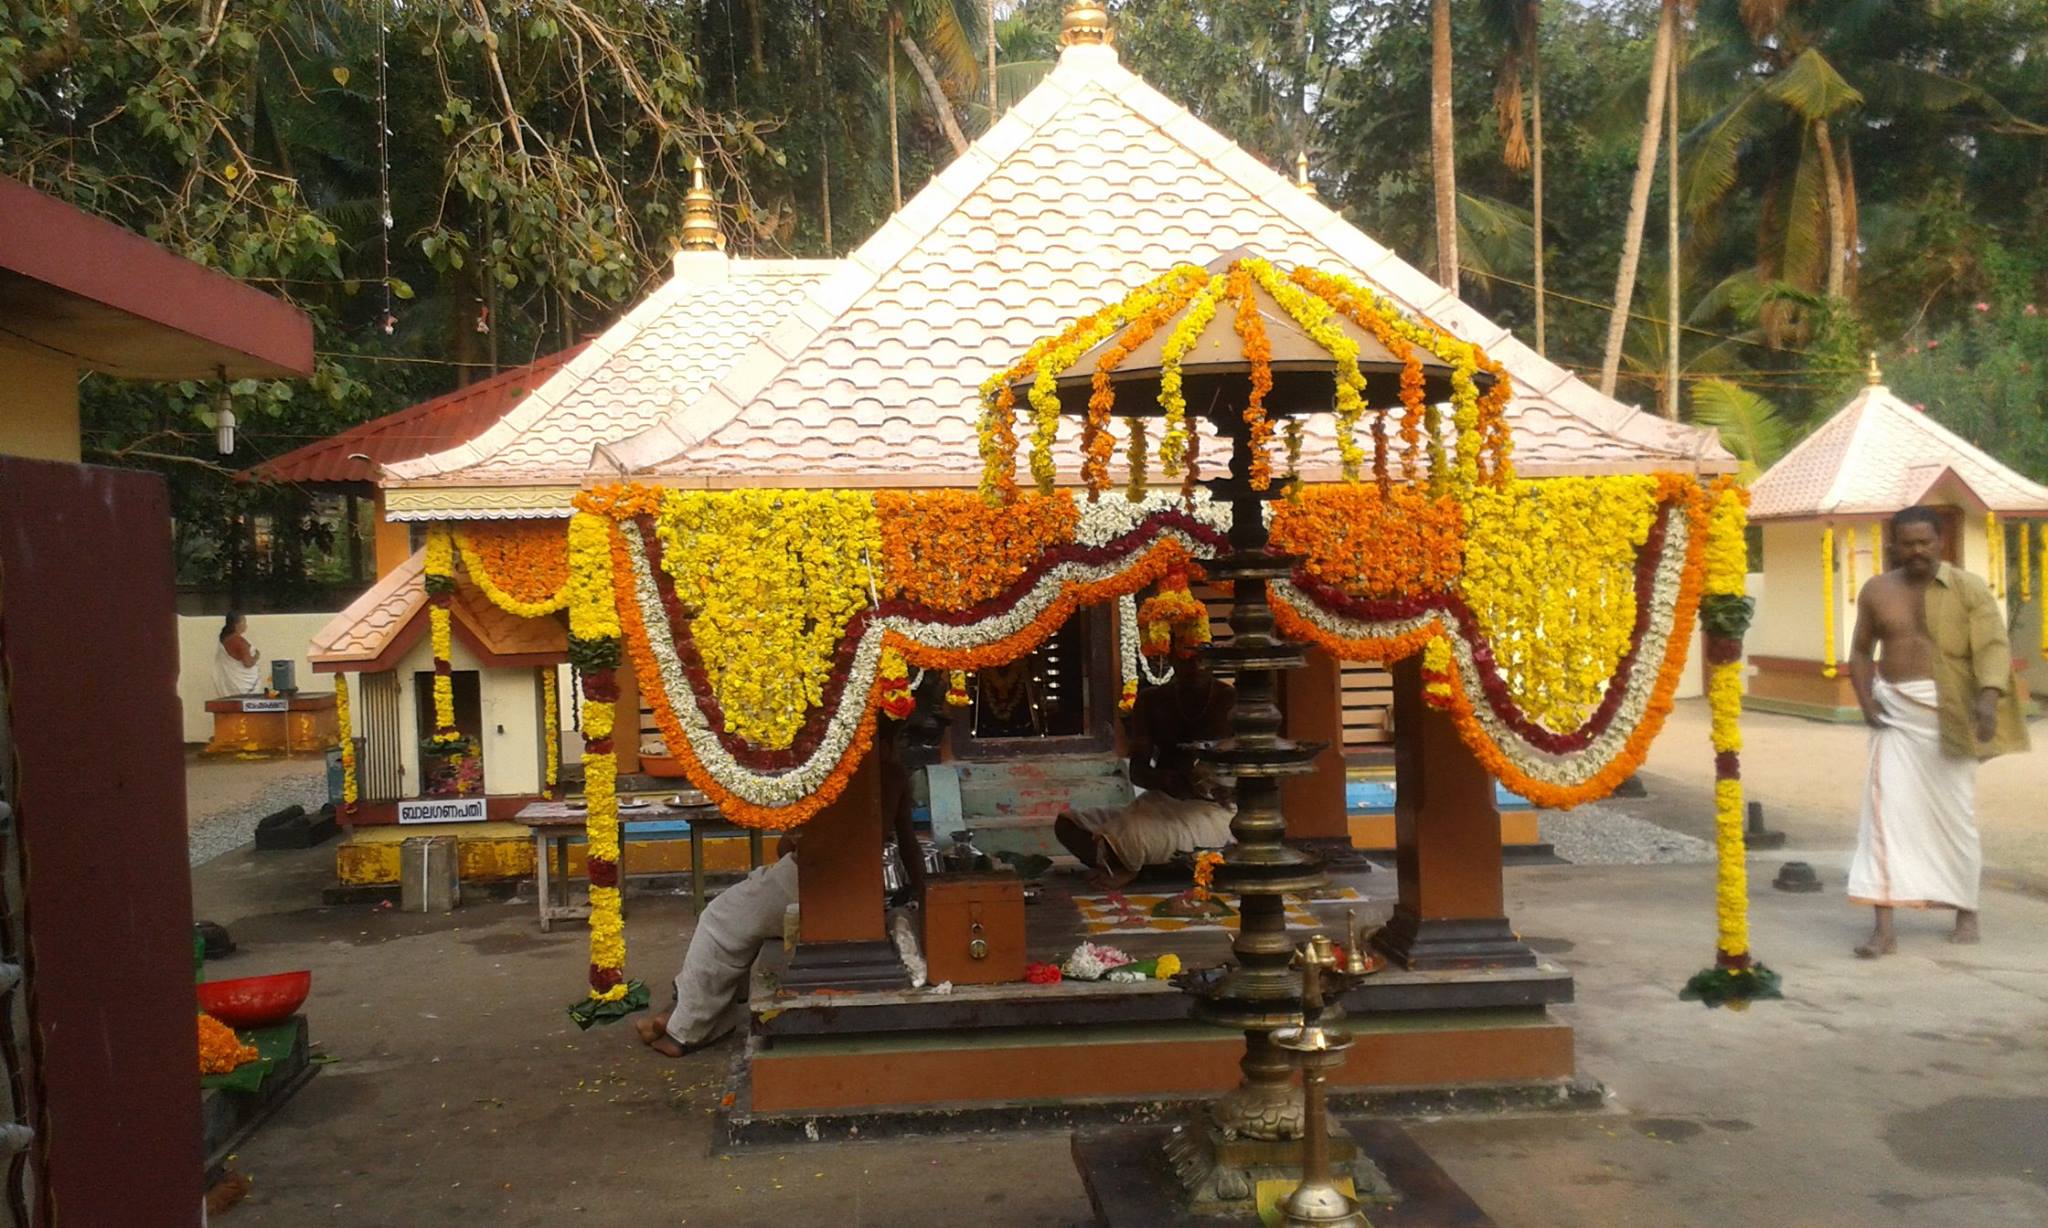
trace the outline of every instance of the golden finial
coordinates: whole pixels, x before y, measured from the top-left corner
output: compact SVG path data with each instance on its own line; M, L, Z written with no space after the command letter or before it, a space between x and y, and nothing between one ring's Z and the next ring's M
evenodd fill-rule
M1871 349L1868 353L1868 364L1866 376L1868 386L1879 386L1883 384L1883 376L1878 363L1877 352Z
M1080 45L1111 45L1114 41L1105 0L1069 0L1063 15L1059 43L1062 48Z
M716 213L716 199L705 180L705 164L700 155L692 160L692 184L685 197L685 214L682 232L682 249L686 251L715 251L720 249L720 231Z
M1309 158L1305 151L1300 151L1297 156L1296 165L1297 177L1296 186L1310 197L1315 198L1318 194L1317 189L1309 176Z

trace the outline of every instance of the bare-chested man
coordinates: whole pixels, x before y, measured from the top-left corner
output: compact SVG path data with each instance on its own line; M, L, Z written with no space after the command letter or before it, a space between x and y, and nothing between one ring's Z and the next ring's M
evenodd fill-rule
M1062 811L1053 831L1064 847L1111 885L1125 884L1145 865L1169 862L1176 853L1226 846L1234 808L1190 749L1193 742L1223 737L1227 733L1235 689L1216 678L1190 646L1176 651L1173 678L1140 694L1128 722L1129 775L1132 784L1147 791L1125 808Z
M1851 677L1866 722L1873 731L1858 841L1847 890L1851 901L1875 906L1875 928L1855 954L1875 958L1895 951L1894 907L1955 909L1957 917L1950 941L1973 944L1979 937L1977 908L1982 856L1972 807L1976 761L2026 746L2026 734L2018 719L2010 649L2003 608L1983 579L1942 561L1941 521L1932 509L1913 506L1892 517L1889 569L1873 577L1860 592L1850 663Z

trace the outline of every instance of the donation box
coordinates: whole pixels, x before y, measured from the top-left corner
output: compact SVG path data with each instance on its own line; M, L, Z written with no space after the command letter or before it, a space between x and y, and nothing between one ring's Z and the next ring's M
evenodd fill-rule
M1012 871L989 873L953 873L928 875L923 904L923 943L929 983L981 984L1023 981L1026 963L1023 883Z

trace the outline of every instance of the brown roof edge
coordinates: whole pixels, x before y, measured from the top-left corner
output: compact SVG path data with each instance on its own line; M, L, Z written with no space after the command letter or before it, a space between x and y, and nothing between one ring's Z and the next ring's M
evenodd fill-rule
M583 342L454 390L343 430L241 471L238 479L320 484L375 484L379 467L454 447L475 440L589 344Z
M223 351L230 377L272 378L309 376L314 368L311 319L283 301L187 259L116 224L86 212L10 178L0 177L0 269ZM116 358L78 353L83 364L113 374L176 378L210 376L214 368L203 364L188 371L139 373L124 369Z

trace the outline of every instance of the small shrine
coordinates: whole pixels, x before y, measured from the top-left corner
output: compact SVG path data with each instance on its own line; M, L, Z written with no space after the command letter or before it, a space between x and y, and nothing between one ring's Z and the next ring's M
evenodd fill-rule
M1885 568L1888 517L1909 506L1928 505L1940 511L1946 560L1986 578L1997 597L2013 597L2020 621L2035 619L2033 636L2013 635L2022 678L2028 677L2025 656L2048 657L2048 634L2040 630L2035 573L2048 565L2048 488L2025 478L1890 392L1872 354L1867 382L1845 405L1758 478L1752 489L1751 518L1760 528L1761 558L1757 617L1748 637L1749 704L1762 709L1850 722L1862 720L1846 666L1861 585Z

